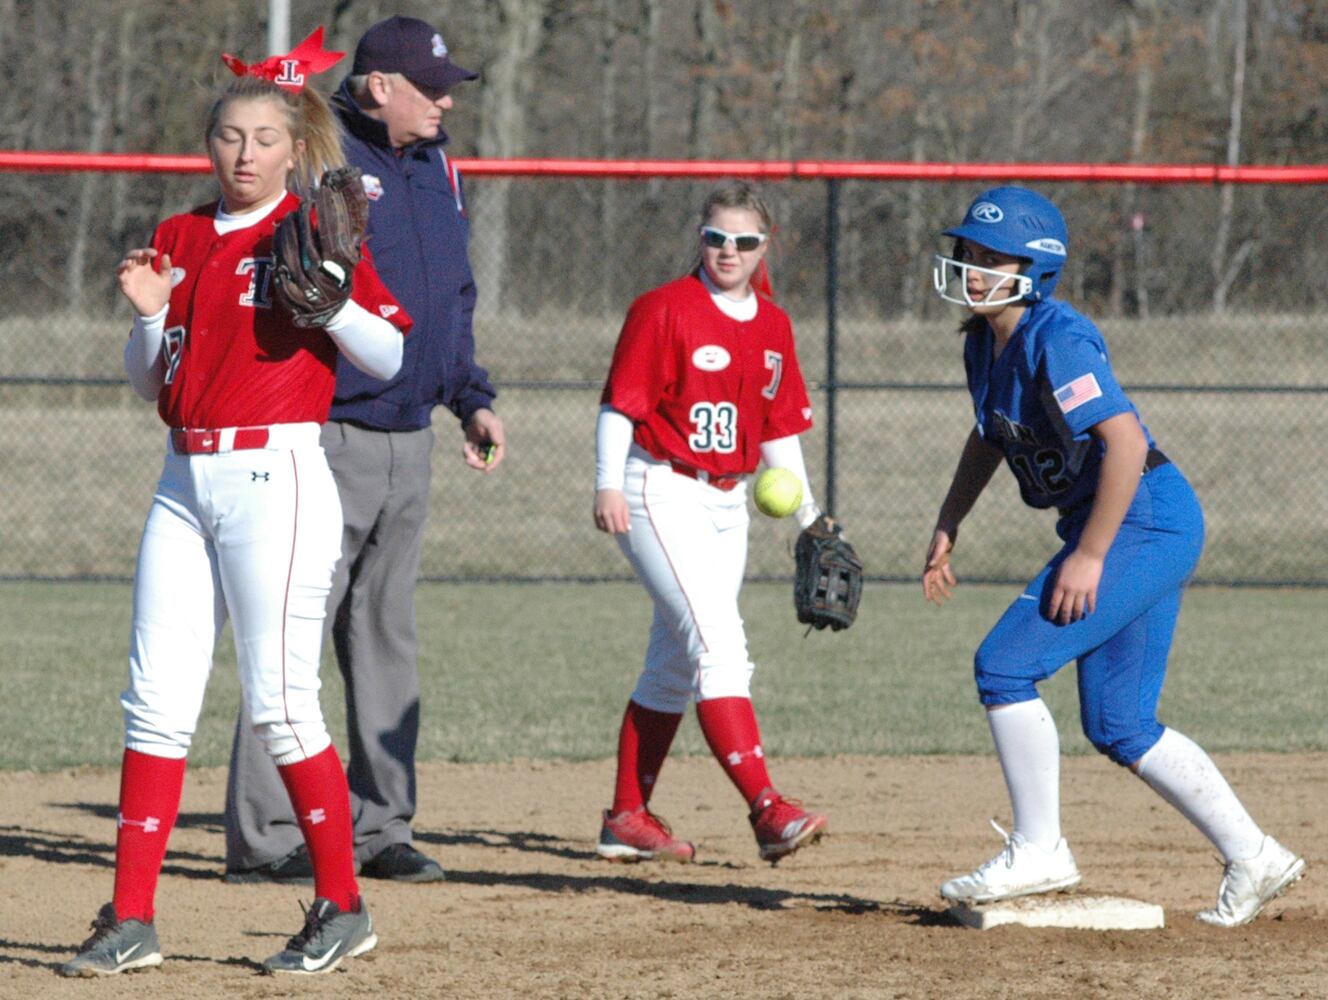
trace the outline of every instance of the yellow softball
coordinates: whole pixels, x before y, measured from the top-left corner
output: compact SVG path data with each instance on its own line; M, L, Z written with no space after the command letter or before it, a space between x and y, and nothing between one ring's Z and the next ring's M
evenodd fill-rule
M758 477L754 489L754 501L756 506L762 513L775 518L783 518L792 514L802 505L802 485L797 476L789 469L778 467L765 469Z

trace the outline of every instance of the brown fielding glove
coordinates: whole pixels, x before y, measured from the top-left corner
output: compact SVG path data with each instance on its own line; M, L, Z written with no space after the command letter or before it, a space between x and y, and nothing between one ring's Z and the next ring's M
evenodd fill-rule
M818 629L829 627L836 631L849 627L855 620L862 590L862 565L853 548L842 536L842 527L830 515L822 514L798 536L795 548L794 602L799 622Z
M361 258L361 248L368 221L368 205L359 168L345 167L325 172L313 196L302 201L298 209L280 220L274 238L274 257L273 286L275 299L290 315L295 326L305 328L325 326L351 295L353 270ZM316 212L316 229L311 217Z

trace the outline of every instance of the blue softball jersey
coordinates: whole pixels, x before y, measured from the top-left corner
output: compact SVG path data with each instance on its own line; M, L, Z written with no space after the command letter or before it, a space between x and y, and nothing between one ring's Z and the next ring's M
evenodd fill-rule
M978 428L984 440L1001 449L1018 482L1023 501L1034 508L1072 509L1093 497L1105 447L1088 433L1091 427L1119 413L1138 412L1119 386L1112 371L1105 342L1095 325L1071 306L1058 300L1045 300L1029 306L999 357L993 358L995 339L990 327L968 334L964 350L968 387L973 400ZM1150 449L1155 444L1144 426Z

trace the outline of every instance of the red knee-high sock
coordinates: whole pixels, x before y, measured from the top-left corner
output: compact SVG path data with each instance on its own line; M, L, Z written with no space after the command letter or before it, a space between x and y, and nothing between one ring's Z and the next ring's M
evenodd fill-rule
M115 881L113 901L118 920L136 919L146 922L153 920L155 893L170 833L177 818L186 765L185 758L164 758L126 749L123 758L117 824Z
M352 830L347 779L335 747L330 746L312 758L278 767L308 848L314 870L315 895L330 900L344 912L358 910L359 893L354 871Z
M763 791L771 786L761 745L759 729L750 698L728 697L701 701L697 705L697 713L700 726L710 748L747 803L752 803Z
M682 717L682 713L665 713L648 709L630 700L621 725L618 747L617 774L612 812L616 814L637 809L649 802L658 774L666 758Z

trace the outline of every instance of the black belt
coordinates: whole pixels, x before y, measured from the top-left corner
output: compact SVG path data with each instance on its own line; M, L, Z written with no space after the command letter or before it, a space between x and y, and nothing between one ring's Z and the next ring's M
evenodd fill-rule
M1143 471L1143 475L1159 467L1169 464L1170 460L1166 455L1156 448L1150 448L1145 461Z
M1170 459L1157 448L1150 448L1147 454L1141 475L1145 475L1157 468L1170 464ZM1058 512L1061 517L1069 516L1082 510L1091 504L1093 497L1089 496L1066 508L1058 508Z

